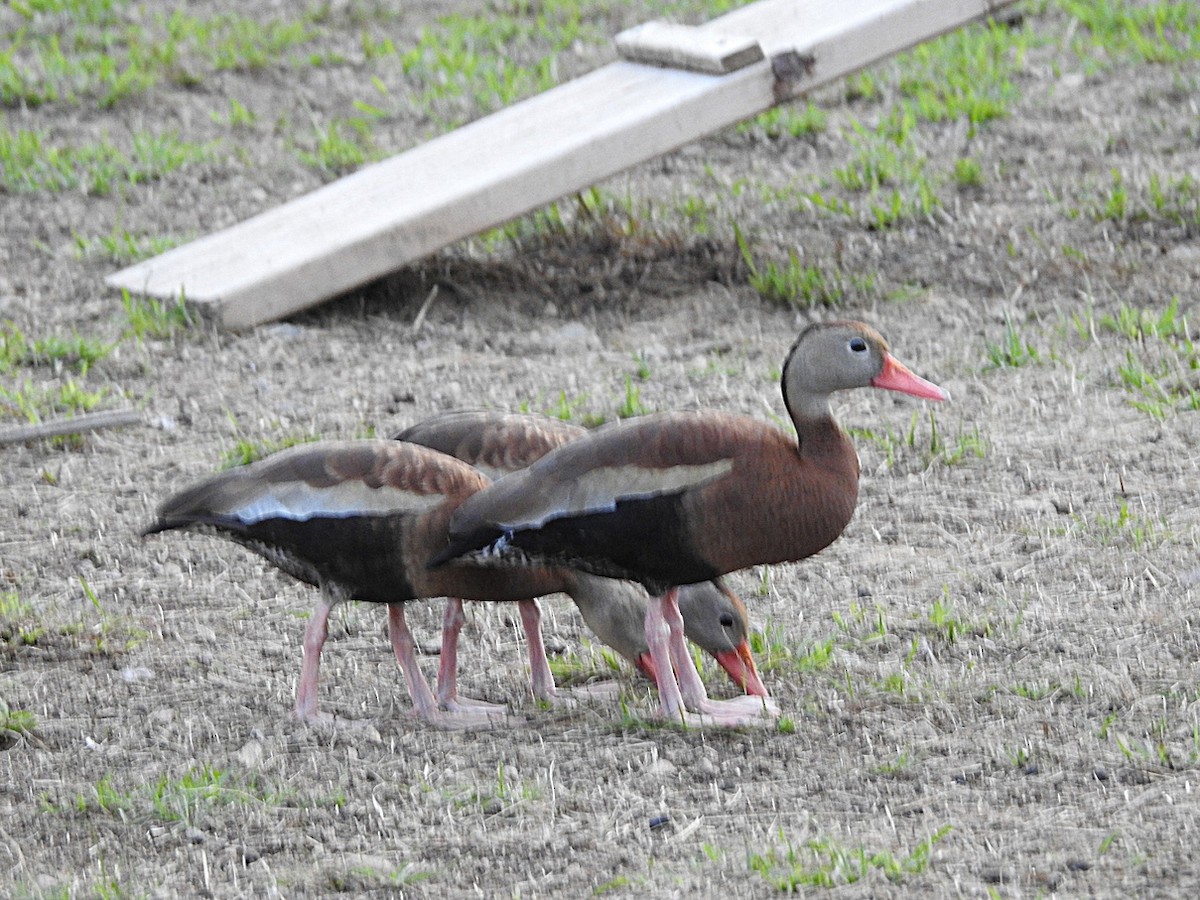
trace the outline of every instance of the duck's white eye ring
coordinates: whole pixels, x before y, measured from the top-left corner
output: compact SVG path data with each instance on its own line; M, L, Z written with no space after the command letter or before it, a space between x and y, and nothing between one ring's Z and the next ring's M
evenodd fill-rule
M856 353L862 353L867 351L868 347L866 340L860 337L853 337L849 343L849 348Z

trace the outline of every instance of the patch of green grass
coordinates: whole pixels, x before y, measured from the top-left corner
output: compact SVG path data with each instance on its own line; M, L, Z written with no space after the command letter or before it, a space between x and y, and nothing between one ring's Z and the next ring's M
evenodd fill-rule
M886 610L879 605L868 606L854 600L845 614L836 610L831 613L831 618L839 631L855 640L869 642L875 642L887 637L889 633Z
M72 368L83 377L93 365L110 354L115 345L105 343L97 339L83 337L77 334L68 338L55 335L38 338L29 337L11 322L0 324L0 372L8 372L19 366L31 367L46 366L59 371L65 368Z
M420 883L434 877L433 873L424 870L412 863L406 863L397 871L386 870L382 871L371 866L361 865L353 867L349 872L327 872L326 883L329 890L338 893L354 895L370 894L381 891L390 892L397 888Z
M688 195L677 202L676 209L688 222L694 233L700 235L705 235L711 233L711 225L710 218L715 209L714 205L703 197L696 195Z
M1012 692L1017 696L1033 701L1041 701L1057 693L1060 686L1049 682L1040 683L1026 682L1018 682L1012 686Z
M160 339L167 338L182 329L192 326L195 322L182 297L174 302L169 302L153 297L136 297L123 289L122 294L122 303L126 324L126 333L133 336L140 344L148 337Z
M602 424L604 420L593 421L596 417L585 408L591 403L587 394L582 394L571 397L563 389L551 405L542 408L543 413L548 416L568 422L578 421L586 426L590 423L595 424ZM528 411L542 405L525 402L521 404L521 411Z
M1117 716L1114 712L1106 718L1099 735L1101 740L1111 739L1127 763L1135 765L1149 765L1172 769L1182 764L1194 764L1197 758L1195 751L1195 734L1192 739L1192 749L1186 753L1173 753L1172 749L1167 743L1166 738L1170 730L1169 724L1164 718L1157 721L1138 738L1116 729Z
M0 106L36 106L60 100L77 101L81 96L94 100L103 108L108 108L133 93L147 89L157 78L147 66L146 54L125 52L111 45L122 42L121 3L69 0L54 2L39 1L14 3L11 9L25 20L21 27L6 34L7 49L0 57Z
M955 643L964 626L961 620L957 615L947 589L941 597L935 600L931 606L927 616L928 621L934 632L948 643Z
M899 91L905 103L918 118L931 123L964 118L973 127L1006 116L1019 95L1013 79L1022 64L1031 37L1026 30L991 22L957 29L932 41L922 42L900 58L898 64L900 71Z
M895 759L889 762L882 763L874 767L873 771L878 775L891 776L899 775L910 769L914 761L912 753L908 750L904 750L897 754Z
M55 386L36 385L28 378L10 386L0 384L0 416L7 414L32 423L42 422L46 418L61 414L90 412L98 407L109 395L107 387L91 392L70 377Z
M1180 299L1176 294L1163 311L1159 312L1147 307L1122 303L1115 312L1098 314L1090 307L1082 313L1072 313L1072 322L1080 338L1096 340L1103 334L1114 334L1144 344L1152 340L1189 339L1190 330L1187 318L1180 313Z
M1019 367L1042 362L1042 355L1032 342L1022 336L1020 330L1012 320L1006 317L1005 331L1002 340L996 343L988 342L985 346L985 353L989 363L984 369Z
M894 129L889 125L882 125L873 133L856 121L852 123L853 132L849 137L853 153L847 165L833 170L834 178L848 190L861 193L876 191L884 186L896 183L906 175L918 173L924 165L909 145L909 138L914 122L901 113L893 116L893 124L900 124L900 129Z
M1059 7L1080 26L1072 31L1072 48L1089 69L1093 70L1123 62L1143 62L1157 64L1177 64L1200 59L1200 11L1192 2L1162 2L1136 3L1125 0L1058 0Z
M248 786L239 785L229 774L208 764L188 771L175 780L162 775L150 788L147 798L156 816L166 822L176 821L192 825L201 820L206 809L216 805L241 804L261 798L254 795L252 780Z
M1162 339L1182 338L1186 340L1189 336L1188 320L1179 311L1180 298L1176 294L1161 314L1145 307L1133 307L1123 303L1114 314L1103 314L1098 321L1099 328L1141 341L1151 338Z
M96 784L91 786L87 793L77 795L73 805L76 811L82 813L90 811L97 811L113 815L119 815L131 806L131 795L124 794L116 788L113 784L111 775L106 774Z
M926 218L942 205L934 183L926 170L926 156L918 150L913 140L916 117L904 107L898 107L871 132L855 121L849 140L852 148L849 163L833 170L833 177L847 190L864 196L858 206L860 219L867 227L885 230L907 221Z
M1012 767L1016 769L1023 769L1029 766L1032 760L1032 755L1028 747L1022 746L1014 749L1009 749L1005 751L1009 762Z
M448 128L521 99L546 90L559 82L557 57L579 42L597 44L607 37L601 22L584 19L604 11L583 5L577 0L547 0L539 6L537 15L530 15L523 0L501 0L482 12L470 15L455 13L441 17L434 25L423 29L415 46L400 56L403 73L420 88L417 106Z
M1158 420L1163 420L1175 413L1200 409L1200 353L1190 335L1190 323L1180 311L1180 298L1175 295L1162 311L1149 307L1122 303L1115 311L1098 314L1092 307L1072 315L1071 323L1081 339L1099 342L1115 336L1135 345L1126 349L1124 362L1117 366L1117 382L1130 396L1129 402L1135 408Z
M897 699L912 702L921 702L922 698L919 694L910 690L910 676L907 670L902 670L889 673L879 680L878 685L883 692L894 695Z
M952 827L948 823L920 842L909 853L898 856L891 850L868 850L864 845L848 846L836 838L825 836L813 838L798 847L780 833L784 848L772 848L764 854L751 854L748 863L751 870L757 872L778 890L791 893L801 891L807 887L833 888L859 882L873 871L881 872L891 883L902 884L926 871L931 861L933 847L950 833Z
M36 364L52 366L57 369L66 366L74 367L80 375L86 375L92 365L110 354L114 345L103 343L96 339L74 335L69 338L54 337L44 338L34 342L31 346L31 358Z
M78 578L83 594L95 611L96 621L88 623L83 620L61 627L58 633L64 637L75 637L85 643L89 652L103 656L111 656L127 653L148 639L149 633L126 617L117 615L106 610L98 595L82 575Z
M315 144L312 151L300 151L298 155L305 164L331 175L339 176L381 156L381 151L376 147L372 135L372 127L369 119L363 116L356 116L330 122L325 128L318 128L315 135Z
M497 763L494 783L490 784L476 783L459 788L452 788L445 791L446 798L458 807L479 807L485 815L492 815L504 809L519 803L540 799L542 795L541 788L535 784L528 783L512 784L506 774L504 762Z
M243 129L250 128L257 123L257 114L235 98L228 98L227 112L223 113L212 112L211 117L214 122L233 129Z
M632 880L627 876L621 874L610 879L595 886L592 891L592 896L602 896L611 891L629 888L632 884Z
M96 616L51 622L14 594L0 595L0 644L7 644L12 651L27 647L37 647L42 654L65 651L77 654L81 651L100 656L112 656L128 652L149 637L146 632L129 621L106 613L92 589L84 579L79 578L85 598L90 600Z
M216 71L255 71L280 62L286 52L309 42L315 35L311 15L295 19L273 19L262 21L242 15L221 13L208 18L200 18L177 9L164 22L168 45L176 54L171 61L176 64L190 56L199 56Z
M543 239L552 235L561 235L567 232L562 211L557 201L546 206L507 222L482 234L479 238L487 249L492 250L507 244L518 248L525 242L531 239Z
M833 637L809 642L806 646L795 646L778 626L769 624L762 629L752 630L748 636L749 644L759 670L763 673L789 671L801 673L825 670L832 665L835 642Z
M287 448L314 441L319 439L319 435L306 434L304 435L287 435L277 438L257 440L239 436L233 447L223 452L217 467L222 470L248 465Z
M65 368L73 368L80 376L85 376L93 364L109 355L113 351L114 344L106 344L96 339L74 335L68 338L54 335L42 338L28 339L10 324L3 327L6 333L4 337L5 350L3 356L5 365L21 364L28 367L45 366L60 371ZM12 351L20 345L21 351L19 358L13 358Z
M640 388L634 381L632 377L627 375L625 379L625 393L624 398L617 408L616 415L618 419L627 419L642 416L651 412L642 401Z
M568 686L585 683L598 672L595 664L580 653L568 651L563 653L548 657L549 666L556 684L563 686ZM614 656L613 661L617 662Z
M1155 516L1143 511L1134 511L1123 497L1112 514L1097 513L1091 522L1085 524L1098 540L1102 546L1127 545L1136 551L1161 544L1169 533L1167 521L1160 516Z
M883 96L880 74L872 68L849 75L844 81L845 85L845 97L848 102L867 102L879 100Z
M708 230L708 201L695 196L684 198L679 204L658 206L651 200L638 200L631 196L617 196L593 187L576 193L570 201L554 202L473 237L488 254L511 250L520 254L548 252L555 268L578 256L581 246L601 256L653 261L678 258L693 237Z
M954 179L959 188L969 188L978 187L983 184L983 176L982 167L978 160L971 157L962 157L955 160L954 165Z
M180 241L175 238L145 235L136 235L115 225L108 234L90 236L76 232L72 233L77 255L85 259L98 259L122 265L126 265L158 255L178 245Z
M0 749L4 749L35 731L37 724L36 716L31 712L21 709L14 709L0 696Z
M1190 174L1176 175L1162 175L1158 173L1150 173L1143 195L1137 199L1147 210L1149 220L1184 226L1192 235L1200 225L1200 180Z
M807 100L802 107L792 104L777 106L738 126L739 131L744 132L759 130L769 138L776 139L783 137L799 138L824 132L827 127L827 116L823 110Z
M0 593L0 643L11 645L35 646L45 633L45 627L35 616L32 607L15 592Z
M967 427L963 422L949 435L939 422L936 410L926 409L923 416L921 410L914 410L908 428L902 432L891 428L872 428L850 427L846 430L855 440L871 447L882 454L882 468L890 470L926 469L935 464L954 466L969 460L986 458L989 451L989 443L977 424Z
M1176 174L1151 173L1134 181L1122 169L1112 168L1108 185L1100 188L1098 199L1087 205L1095 221L1110 221L1125 224L1154 223L1182 228L1186 237L1200 232L1200 181L1190 173Z
M960 189L982 185L983 175L980 165L970 157L959 158L948 172L932 171L919 134L922 124L958 120L968 122L968 137L989 121L1006 116L1019 95L1014 81L1032 38L1030 30L991 23L970 26L921 44L897 59L851 77L847 82L850 100L874 103L894 97L873 128L854 120L845 136L849 144L846 163L832 171L833 182L808 191L788 189L804 209L850 219L869 229L888 230L909 222L928 220L944 205L938 190L951 179ZM837 187L849 195L839 196Z
M906 440L909 447L920 452L926 467L938 462L952 467L970 458L982 459L986 457L989 447L978 426L974 425L967 429L961 429L956 433L948 437L940 429L936 412L932 409L927 409L926 414L928 429L924 442L920 440L921 432L917 424L920 419L920 411L914 411L913 417Z
M0 119L0 188L16 193L82 191L93 196L107 196L120 186L134 186L158 179L186 165L206 159L210 151L204 147L188 143L169 133L134 132L129 147L119 147L106 138L90 143L72 145L52 143L45 133L25 129L9 130Z
M222 70L251 71L283 62L287 53L314 39L319 11L297 17L263 20L238 14L193 15L180 8L171 13L131 5L127 0L64 0L60 2L21 0L13 8L24 20L21 27L4 35L8 48L0 54L0 106L36 106L54 102L71 103L93 102L105 109L145 91L164 78L182 85L199 85L209 73ZM312 54L302 64L324 62Z
M1186 340L1174 347L1157 347L1155 353L1139 354L1132 350L1127 351L1125 364L1118 366L1118 375L1121 383L1132 396L1129 402L1135 408L1161 421L1172 413L1200 410L1200 356L1191 340Z
M734 228L735 240L748 271L748 284L764 299L798 309L840 306L850 294L866 295L874 291L875 283L873 275L859 275L847 277L839 267L829 270L802 261L797 251L791 249L786 263L756 259L742 230L735 223Z
M521 402L520 411L540 410L542 414L568 422L574 422L591 429L614 419L626 419L645 415L653 411L642 399L640 382L646 379L641 373L649 371L641 363L635 375L625 375L623 392L612 402L611 410L599 409L588 394L569 396L566 391L560 391L555 401L549 407L543 402Z
M152 781L134 779L134 786L128 789L118 787L111 774L105 775L86 791L75 796L69 807L79 814L106 814L141 823L153 821L182 823L191 826L203 825L209 812L219 806L247 806L278 802L280 796L262 787L253 775L235 775L207 764L190 768L177 777L163 775ZM63 809L47 802L43 806L48 813L63 813Z

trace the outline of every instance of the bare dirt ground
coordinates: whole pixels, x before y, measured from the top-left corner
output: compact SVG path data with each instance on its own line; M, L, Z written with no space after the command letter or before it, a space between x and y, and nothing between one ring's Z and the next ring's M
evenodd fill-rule
M352 7L334 7L319 40L345 53L344 65L220 73L190 87L164 83L107 111L71 103L4 111L8 124L74 138L161 129L220 146L207 160L110 196L41 192L0 194L0 319L29 336L93 336L120 344L83 375L69 365L18 365L0 377L8 389L59 385L68 377L146 412L146 425L100 432L65 446L48 441L0 447L0 701L36 724L3 732L0 753L0 893L16 896L299 896L339 891L406 896L770 896L790 873L840 885L838 896L1194 896L1200 884L1195 850L1200 809L1200 639L1197 483L1199 421L1183 399L1199 387L1187 337L1149 333L1177 297L1180 318L1194 312L1200 262L1196 228L1154 216L1096 216L1116 169L1144 191L1150 173L1200 178L1197 64L1089 63L1068 46L1076 25L1054 6L1019 22L1039 38L1018 65L1010 114L970 133L962 122L922 123L917 142L943 204L885 231L771 197L766 188L825 185L853 151L850 120L876 125L894 98L894 69L878 69L883 96L849 98L841 85L814 98L829 116L826 131L794 138L733 129L604 184L610 196L631 198L642 231L587 224L492 252L471 241L390 280L287 322L229 335L198 324L164 339L125 340L121 301L101 285L114 262L76 251L76 233L202 234L319 185L323 176L301 162L279 122L340 116L371 84ZM464 691L511 706L527 723L449 734L414 722L375 607L346 608L326 649L321 700L352 727L329 732L289 720L305 617L315 594L234 545L201 536L136 537L159 499L218 468L237 442L382 434L442 410L472 405L614 415L634 386L643 408L719 407L781 421L778 368L797 331L810 316L863 318L878 327L909 366L952 391L953 403L934 412L908 399L859 390L838 405L864 460L861 507L842 539L814 560L733 576L763 637L759 663L791 727L688 732L646 724L656 702L647 684L626 670L614 676L622 695L545 711L527 698L523 647L512 609L476 604L463 642ZM798 313L751 290L731 232L735 220L760 254L873 277L835 308ZM565 600L547 603L547 638L582 677L614 678ZM697 195L708 199L708 231L655 223L649 212ZM397 110L378 140L398 148L419 140L429 123ZM258 124L233 137L213 120L235 96L258 110ZM388 25L399 44L451 7L416 6ZM1159 373L1159 417L1133 405L1135 367ZM409 620L434 647L441 604L415 604ZM947 174L964 154L981 162L982 184L960 188ZM434 283L440 288L419 331L413 321ZM581 52L572 65L587 68L605 57ZM1120 328L1143 311L1141 336Z

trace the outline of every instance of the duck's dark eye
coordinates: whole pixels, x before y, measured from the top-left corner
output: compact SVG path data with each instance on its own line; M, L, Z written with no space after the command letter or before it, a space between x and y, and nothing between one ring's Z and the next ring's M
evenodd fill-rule
M732 614L728 613L724 613L720 615L719 620L720 624L724 627L729 627L733 626L735 620Z
M862 337L856 337L851 339L849 346L852 351L856 353L862 353L867 351L868 347L867 342Z

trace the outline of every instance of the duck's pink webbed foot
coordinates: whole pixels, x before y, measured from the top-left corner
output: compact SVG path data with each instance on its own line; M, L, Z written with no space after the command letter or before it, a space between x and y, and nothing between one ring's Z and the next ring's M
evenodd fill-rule
M502 720L509 710L499 704L458 695L458 637L467 618L463 611L461 599L449 598L446 602L445 616L442 621L442 653L438 662L438 698L437 705L443 712L460 714L469 720L472 716L489 715Z
M488 725L497 725L509 717L504 709L489 706L485 709L472 708L455 700L454 708L444 708L434 695L416 659L416 643L404 617L404 604L388 604L388 634L391 639L391 646L408 686L408 693L413 701L413 712L421 719L441 728L473 728ZM451 681L450 689L454 691L455 685ZM456 665L456 660L451 659L451 665ZM456 644L458 636L456 631L454 638Z
M718 726L739 727L772 723L780 714L778 705L769 697L745 696L729 701L717 701L709 698L688 649L676 598L676 589L670 589L657 603L653 602L647 607L646 636L658 681L661 715L665 720L677 721L688 727Z

